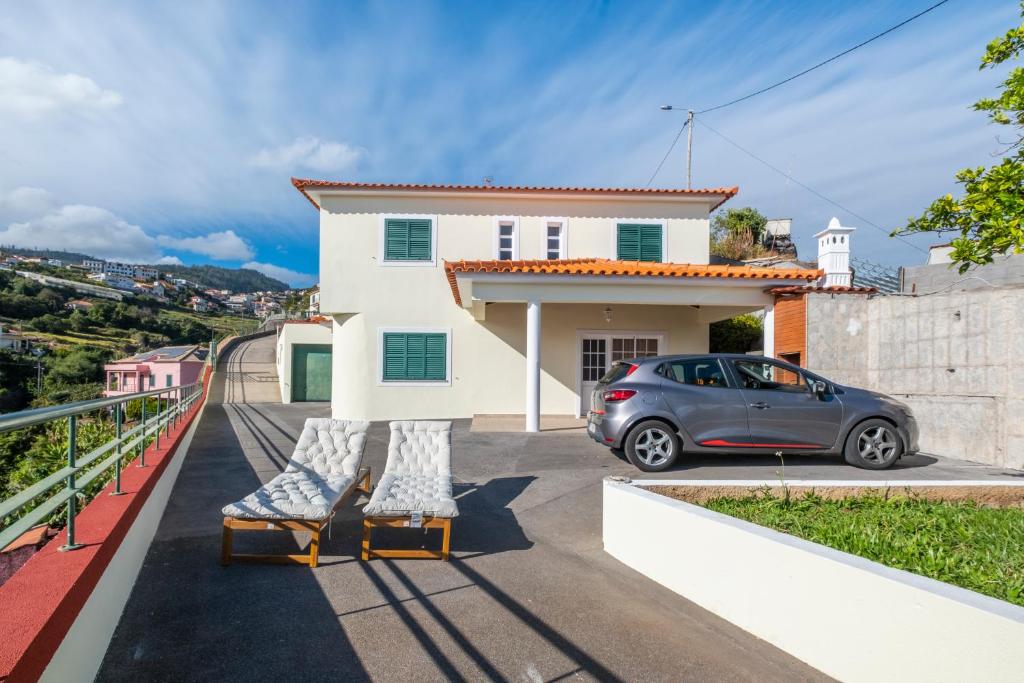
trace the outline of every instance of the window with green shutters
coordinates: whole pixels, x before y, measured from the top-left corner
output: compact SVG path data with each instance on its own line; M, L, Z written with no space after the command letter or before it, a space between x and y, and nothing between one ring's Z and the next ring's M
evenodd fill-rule
M386 218L384 234L384 258L388 261L432 261L432 220L428 218Z
M383 336L383 366L382 381L447 381L447 334L443 332L429 333L385 332Z
M663 237L663 225L619 224L617 238L617 258L620 260L658 262L662 261Z

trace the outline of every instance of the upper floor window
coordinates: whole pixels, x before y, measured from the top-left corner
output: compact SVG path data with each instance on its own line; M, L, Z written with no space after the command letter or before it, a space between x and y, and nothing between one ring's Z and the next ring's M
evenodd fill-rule
M421 265L434 263L436 239L433 216L421 215L402 215L398 216L384 216L381 240L381 262L392 265Z
M663 224L617 224L617 260L657 262L664 261L664 247Z
M495 235L496 245L496 258L499 260L518 260L519 256L519 223L518 218L512 217L498 217L496 220L496 231Z
M552 260L563 259L567 258L566 237L566 226L567 222L565 218L545 219L545 258Z

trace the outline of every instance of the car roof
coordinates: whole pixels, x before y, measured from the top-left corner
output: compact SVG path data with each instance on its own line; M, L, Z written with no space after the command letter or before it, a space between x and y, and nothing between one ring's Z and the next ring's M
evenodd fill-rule
M711 358L724 359L766 360L781 360L779 359L772 359L762 355L757 355L734 353L698 353L694 354L682 354L664 355L626 359L620 362L626 362L636 364L645 364L662 362L674 360L701 359Z

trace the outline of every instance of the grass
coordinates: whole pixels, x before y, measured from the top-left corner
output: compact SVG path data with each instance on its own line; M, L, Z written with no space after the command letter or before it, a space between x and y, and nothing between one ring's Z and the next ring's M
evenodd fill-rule
M972 501L929 501L901 496L887 499L880 495L865 495L838 500L827 500L810 493L787 501L765 492L741 498L719 498L703 503L707 508L893 567L942 581L1019 605L1024 606L1024 509L984 507Z

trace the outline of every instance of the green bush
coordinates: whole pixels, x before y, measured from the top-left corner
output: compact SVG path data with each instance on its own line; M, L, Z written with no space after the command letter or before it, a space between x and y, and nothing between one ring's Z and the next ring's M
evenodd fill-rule
M726 320L712 323L709 332L709 351L713 353L745 353L752 350L756 350L760 344L763 332L763 322L759 317L748 314Z

